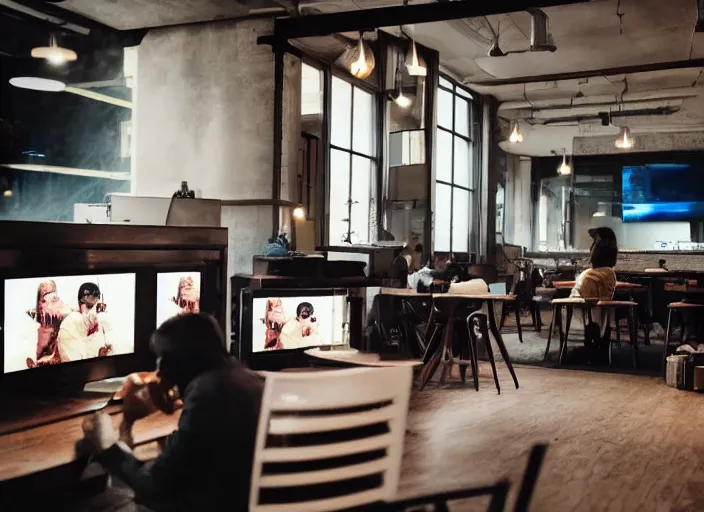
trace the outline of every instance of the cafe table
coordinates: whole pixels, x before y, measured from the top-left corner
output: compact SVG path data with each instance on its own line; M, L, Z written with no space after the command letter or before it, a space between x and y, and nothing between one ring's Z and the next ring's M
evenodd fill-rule
M443 335L427 337L428 345L423 358L424 367L421 372L420 388L423 389L433 376L441 364L446 365L448 356L450 364L452 360L452 342L457 311L463 305L469 305L472 310L479 311L486 303L489 328L497 344L501 354L517 389L519 384L496 320L494 303L514 302L517 297L510 295L443 293L432 293L433 306L426 333L431 332L436 318L438 308L442 308L447 314L447 323ZM501 392L490 340L486 339L486 348L488 353L497 390ZM478 389L478 369L476 363L476 354L470 354L474 362L472 366L475 389Z

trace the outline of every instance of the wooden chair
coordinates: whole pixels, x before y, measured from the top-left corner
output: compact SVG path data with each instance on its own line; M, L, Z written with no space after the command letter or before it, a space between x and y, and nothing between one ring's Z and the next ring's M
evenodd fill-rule
M544 356L544 360L547 361L553 333L556 326L560 335L558 357L558 365L563 363L572 318L575 309L581 310L585 325L591 321L591 312L597 301L595 300L587 300L580 298L565 298L561 299L553 299L551 304L552 310L552 317ZM563 331L563 317L565 320L565 328Z
M688 311L701 313L704 308L704 305L696 304L681 301L668 304L668 318L664 346L662 364L662 369L663 377L665 374L666 364L666 360L669 352L674 324L673 320L676 320L676 315L680 317L682 328L681 338L678 344L684 342L685 338L685 324L684 313Z
M520 343L523 343L521 318L521 310L528 310L531 316L531 325L539 334L542 328L542 320L540 310L541 297L537 296L534 274L535 265L532 260L521 258L512 261L516 267L516 271L512 282L511 289L509 294L516 297L516 301L511 303L503 302L502 307L500 329L502 329L512 307L514 311L517 331Z
M282 512L294 511L309 512L339 510L389 501L394 498L398 485L409 399L413 375L410 367L355 369L324 372L267 374L255 446L249 511Z
M637 313L638 303L633 301L625 300L610 300L608 301L601 301L597 302L596 307L609 314L609 318L613 317L615 320L615 342L620 348L621 342L621 331L619 323L620 318L626 317L629 336L629 342L631 348L633 367L637 368L638 345L637 341L638 337L637 324ZM608 356L610 368L612 365L612 351L614 343L613 340L609 345L609 352Z

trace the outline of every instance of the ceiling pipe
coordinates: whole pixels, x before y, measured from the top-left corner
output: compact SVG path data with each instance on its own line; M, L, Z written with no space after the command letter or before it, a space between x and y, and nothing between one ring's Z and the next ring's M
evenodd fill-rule
M529 110L560 109L566 110L581 107L614 105L618 104L614 95L600 95L598 96L586 96L579 98L562 98L528 101L507 101L500 104L499 111ZM698 91L688 88L680 88L676 89L638 92L624 94L620 102L625 103L648 101L684 100L699 97Z
M704 59L694 59L681 61L656 63L640 65L588 70L583 71L518 77L503 79L492 79L473 81L466 79L462 81L469 86L487 86L520 85L529 83L548 82L552 82L581 79L594 77L641 73L648 72L681 69L704 68Z
M466 1L459 1L388 7L299 17L282 18L275 20L274 37L280 40L324 36L336 33L370 31L384 27L428 23L511 13L535 9L554 7L588 2L590 0L493 0L489 2Z

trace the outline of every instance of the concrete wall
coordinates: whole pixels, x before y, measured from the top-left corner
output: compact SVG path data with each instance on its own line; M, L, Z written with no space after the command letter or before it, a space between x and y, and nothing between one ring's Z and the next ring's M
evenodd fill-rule
M274 59L270 47L257 44L257 36L272 34L273 20L249 20L240 22L225 22L151 30L139 47L137 80L139 92L134 115L135 131L133 194L144 196L170 197L184 179L199 197L226 200L253 199L271 199L273 186ZM252 272L252 255L262 252L273 227L273 208L269 206L223 206L222 226L229 228L228 275ZM282 198L293 198L300 122L300 64L287 58L285 69L285 95L282 167Z

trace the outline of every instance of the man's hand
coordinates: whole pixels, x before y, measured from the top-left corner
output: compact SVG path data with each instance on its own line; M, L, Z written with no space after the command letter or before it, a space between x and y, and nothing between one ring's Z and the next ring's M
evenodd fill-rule
M115 428L109 415L104 413L98 412L86 418L82 425L85 437L85 441L90 449L95 452L100 452L106 450L114 445L118 441L119 437L118 432Z
M155 412L157 409L149 393L148 384L153 380L153 376L150 374L143 376L139 374L131 374L128 378L120 391L120 395L123 401L123 411L124 421L130 425L139 419L143 418Z

